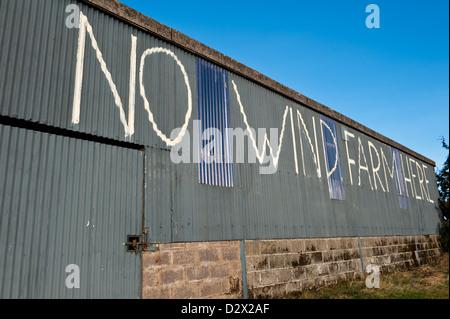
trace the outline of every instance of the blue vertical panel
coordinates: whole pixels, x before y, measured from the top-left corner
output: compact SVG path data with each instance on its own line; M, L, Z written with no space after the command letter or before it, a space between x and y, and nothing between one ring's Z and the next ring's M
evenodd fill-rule
M395 148L391 147L391 154L393 161L394 171L393 169L394 177L398 194L399 202L401 208L404 209L408 209L408 205L407 201L406 192L404 181L404 177L403 175L401 162L399 150Z
M199 182L203 184L207 184L216 186L233 187L233 171L231 151L232 151L228 128L230 128L230 114L228 84L228 74L225 70L199 58L196 60L197 72L197 80L198 114L200 122L199 129ZM208 128L213 136L204 134Z
M326 170L329 188L330 199L345 200L345 191L342 170L340 160L339 152L337 143L338 143L335 121L325 116L321 115L321 125L325 158L326 166Z

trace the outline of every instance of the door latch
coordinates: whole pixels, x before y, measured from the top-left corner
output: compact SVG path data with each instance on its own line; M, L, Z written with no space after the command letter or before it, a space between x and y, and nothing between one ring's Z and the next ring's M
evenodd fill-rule
M145 236L143 235L128 235L127 238L127 242L123 244L127 247L126 248L127 252L142 253L140 252L147 251L153 252L159 250L159 248L155 246L151 246L153 245L147 241L148 235L148 229L147 232Z

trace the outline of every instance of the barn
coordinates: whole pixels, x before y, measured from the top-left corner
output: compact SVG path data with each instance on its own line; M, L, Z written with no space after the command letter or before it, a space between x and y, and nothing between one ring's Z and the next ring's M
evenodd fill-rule
M440 221L437 200L439 196L434 173L434 162L361 124L140 13L114 0L1 0L0 5L0 266L0 298L276 298L291 292L362 277L371 264L386 272L432 262L439 253L437 238Z

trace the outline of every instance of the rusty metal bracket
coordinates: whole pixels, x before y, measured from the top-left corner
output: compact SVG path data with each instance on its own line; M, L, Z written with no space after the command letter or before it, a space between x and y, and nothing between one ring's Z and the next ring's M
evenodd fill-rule
M128 235L127 238L127 242L123 244L126 246L127 252L141 253L145 251L147 251L154 252L159 250L159 248L155 246L148 242L148 229L146 229L144 235Z

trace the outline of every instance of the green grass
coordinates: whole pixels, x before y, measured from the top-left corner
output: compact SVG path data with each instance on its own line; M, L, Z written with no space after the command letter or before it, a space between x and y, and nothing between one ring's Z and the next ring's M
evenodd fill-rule
M291 299L449 299L449 278L448 253L440 258L442 259L435 265L425 265L414 268L411 270L384 274L380 274L380 288L367 288L365 284L365 279L355 281L339 283L335 285L302 292L291 292L285 297Z

